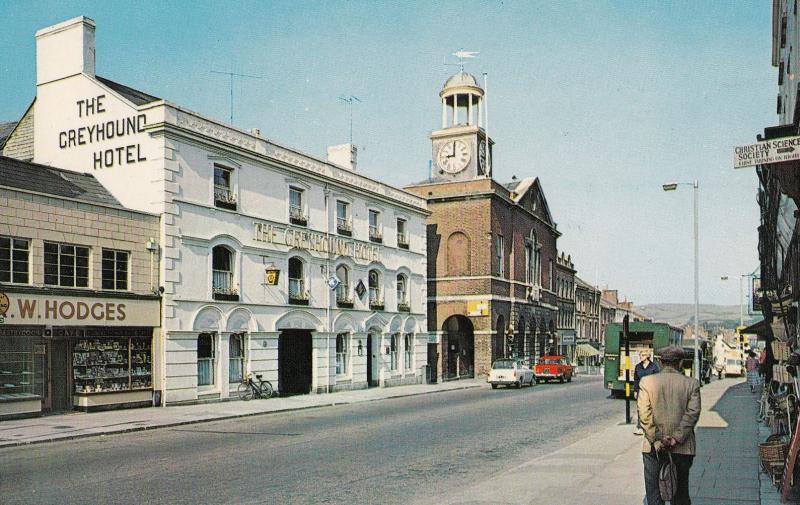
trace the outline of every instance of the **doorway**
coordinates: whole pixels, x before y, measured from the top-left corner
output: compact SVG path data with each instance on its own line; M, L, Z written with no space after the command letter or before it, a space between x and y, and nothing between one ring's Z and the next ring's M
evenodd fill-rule
M378 373L379 368L377 360L378 356L378 345L377 338L371 333L367 333L367 383L368 387L375 387L379 385Z
M278 387L280 396L287 396L310 393L312 384L312 333L308 330L282 330L279 336L278 357L278 370L279 374Z
M442 345L443 357L443 373L446 379L474 378L474 331L473 326L469 319L464 316L456 315L448 318L443 325Z
M51 342L50 347L50 389L51 393L50 402L50 412L62 412L72 410L72 406L70 362L70 344L68 340L62 340L56 339Z

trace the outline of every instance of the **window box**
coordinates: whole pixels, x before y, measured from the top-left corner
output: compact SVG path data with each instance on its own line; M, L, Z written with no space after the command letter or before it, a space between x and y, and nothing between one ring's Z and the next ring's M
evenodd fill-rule
M383 299L370 299L369 304L369 308L372 310L384 310L385 306L384 301Z
M397 237L397 243L399 248L408 249L409 249L409 247L408 238L404 235L406 234L398 234Z
M410 312L411 309L409 304L407 303L398 303L397 308L398 312Z
M350 237L352 236L352 226L348 219L342 218L337 218L337 234Z
M237 204L235 195L226 188L219 188L215 187L215 206L219 208L230 210L237 210Z
M353 308L354 306L354 301L352 298L346 297L341 297L337 296L336 301L337 307L342 308Z
M295 207L290 207L290 223L295 225L306 226L308 221L307 216L303 212L301 208Z
M369 233L369 240L376 243L382 243L382 235L380 231L377 227L370 226Z
M310 297L307 291L303 292L290 292L289 297L289 303L295 305L301 305L308 306Z
M214 289L212 299L222 301L239 301L239 297L237 289Z

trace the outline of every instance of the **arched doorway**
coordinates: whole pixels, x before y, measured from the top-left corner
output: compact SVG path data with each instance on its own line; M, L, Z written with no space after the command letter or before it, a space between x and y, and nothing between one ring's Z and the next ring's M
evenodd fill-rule
M443 349L443 363L445 379L453 379L474 377L474 329L472 324L466 316L456 315L448 318L443 325L442 345Z

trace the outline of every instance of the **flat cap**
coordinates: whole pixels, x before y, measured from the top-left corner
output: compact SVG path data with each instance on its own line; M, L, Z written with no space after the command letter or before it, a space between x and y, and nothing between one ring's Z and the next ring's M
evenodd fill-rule
M676 362L684 360L687 357L684 351L681 347L675 346L669 346L660 349L658 353L662 361L671 362Z

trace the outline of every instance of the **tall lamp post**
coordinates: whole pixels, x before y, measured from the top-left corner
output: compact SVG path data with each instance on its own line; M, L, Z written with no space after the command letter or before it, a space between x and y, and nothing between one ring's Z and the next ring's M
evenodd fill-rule
M698 343L699 335L699 238L698 215L698 200L699 184L697 180L690 182L674 182L661 185L664 191L674 191L681 185L689 185L693 187L693 196L694 238L694 303L695 307L694 324L694 338L693 347L694 357L693 359L694 377L700 381L700 367Z
M740 312L740 326L744 327L744 296L743 283L744 279L749 275L747 274L739 276L722 276L721 279L723 281L727 281L731 277L738 277L740 282L739 283Z

